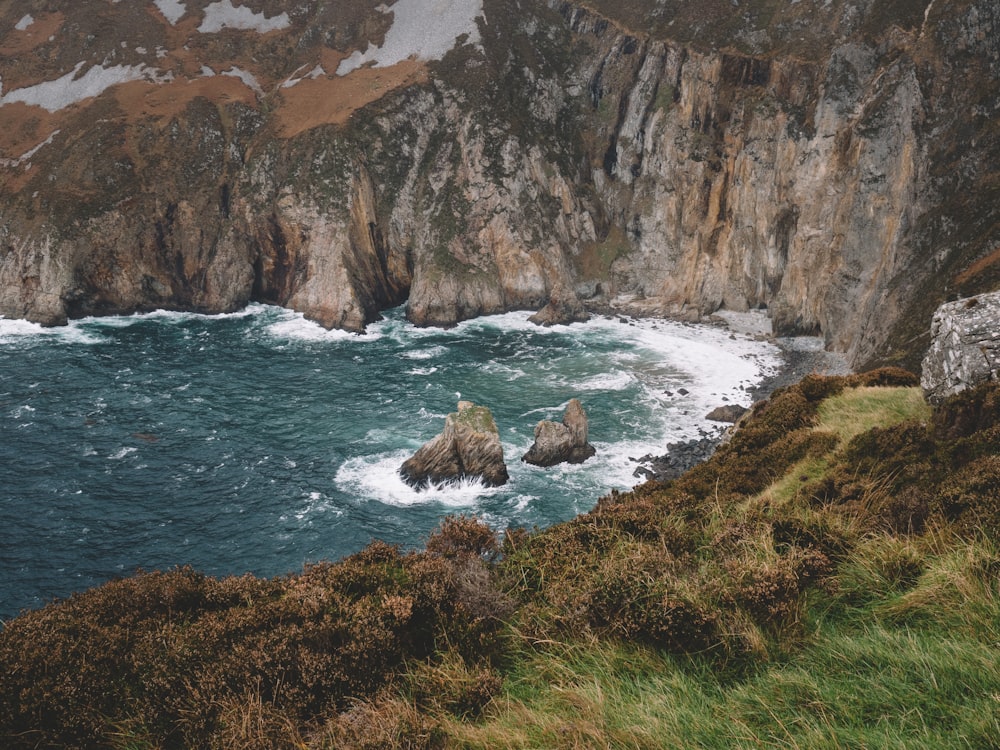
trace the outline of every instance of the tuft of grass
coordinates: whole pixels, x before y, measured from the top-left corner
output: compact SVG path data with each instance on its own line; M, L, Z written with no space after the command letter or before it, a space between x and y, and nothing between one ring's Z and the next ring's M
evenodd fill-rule
M877 427L885 428L908 420L930 422L931 410L918 387L887 387L869 386L850 389L826 399L818 408L818 428L832 431L845 443L857 435Z

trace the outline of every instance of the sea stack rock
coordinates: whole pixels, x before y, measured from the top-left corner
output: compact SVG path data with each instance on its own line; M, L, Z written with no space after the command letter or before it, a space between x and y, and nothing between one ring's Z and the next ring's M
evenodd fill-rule
M425 444L401 466L400 475L410 485L419 489L425 488L429 485L465 478L481 478L488 486L502 486L509 478L498 430L491 412L487 407L475 405L467 401L459 401L458 411L448 415L442 433Z
M588 422L586 414L579 400L574 398L568 404L561 423L543 420L538 423L534 431L535 442L521 460L535 465L547 467L562 463L582 463L595 454L596 450L588 441Z
M935 404L967 388L1000 376L1000 291L944 304L939 307L933 318L931 328L931 344L922 364L921 385L928 401Z

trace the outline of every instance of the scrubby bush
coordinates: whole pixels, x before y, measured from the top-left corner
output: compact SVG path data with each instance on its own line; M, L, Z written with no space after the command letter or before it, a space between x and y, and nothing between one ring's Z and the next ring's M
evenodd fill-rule
M339 563L314 566L297 575L267 581L251 578L213 580L186 569L140 575L106 585L15 619L0 635L0 727L10 747L44 744L91 746L108 743L119 727L143 733L166 745L201 746L208 737L233 737L235 720L246 724L246 732L280 746L273 733L307 726L322 717L345 710L357 699L373 696L394 680L408 660L431 660L444 643L473 658L498 651L496 614L480 604L470 606L466 568L448 559L424 553L404 555L389 545L377 543ZM491 584L488 578L475 582L486 591Z

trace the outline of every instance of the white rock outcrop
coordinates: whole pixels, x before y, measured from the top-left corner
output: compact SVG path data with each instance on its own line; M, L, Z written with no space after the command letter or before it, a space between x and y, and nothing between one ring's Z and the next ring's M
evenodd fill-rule
M934 404L967 388L988 380L996 379L1000 371L1000 291L944 304L939 307L934 316L931 329L932 343L922 363L921 384L927 399Z

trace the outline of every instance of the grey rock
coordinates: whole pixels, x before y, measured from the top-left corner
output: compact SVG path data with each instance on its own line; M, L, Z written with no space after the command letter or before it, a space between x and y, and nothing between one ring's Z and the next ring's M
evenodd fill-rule
M488 486L502 486L509 478L497 427L489 408L462 401L458 404L458 411L448 415L442 433L423 445L400 469L401 477L411 486L422 489L430 485L468 478L480 478Z
M568 404L561 423L545 420L540 421L535 428L533 445L522 458L523 462L545 467L551 466L561 463L582 463L595 454L596 450L588 441L588 421L584 410L579 400L574 398Z
M933 318L931 329L932 342L922 364L921 385L929 402L938 403L950 396L985 381L996 379L1000 373L1000 291L940 305Z

